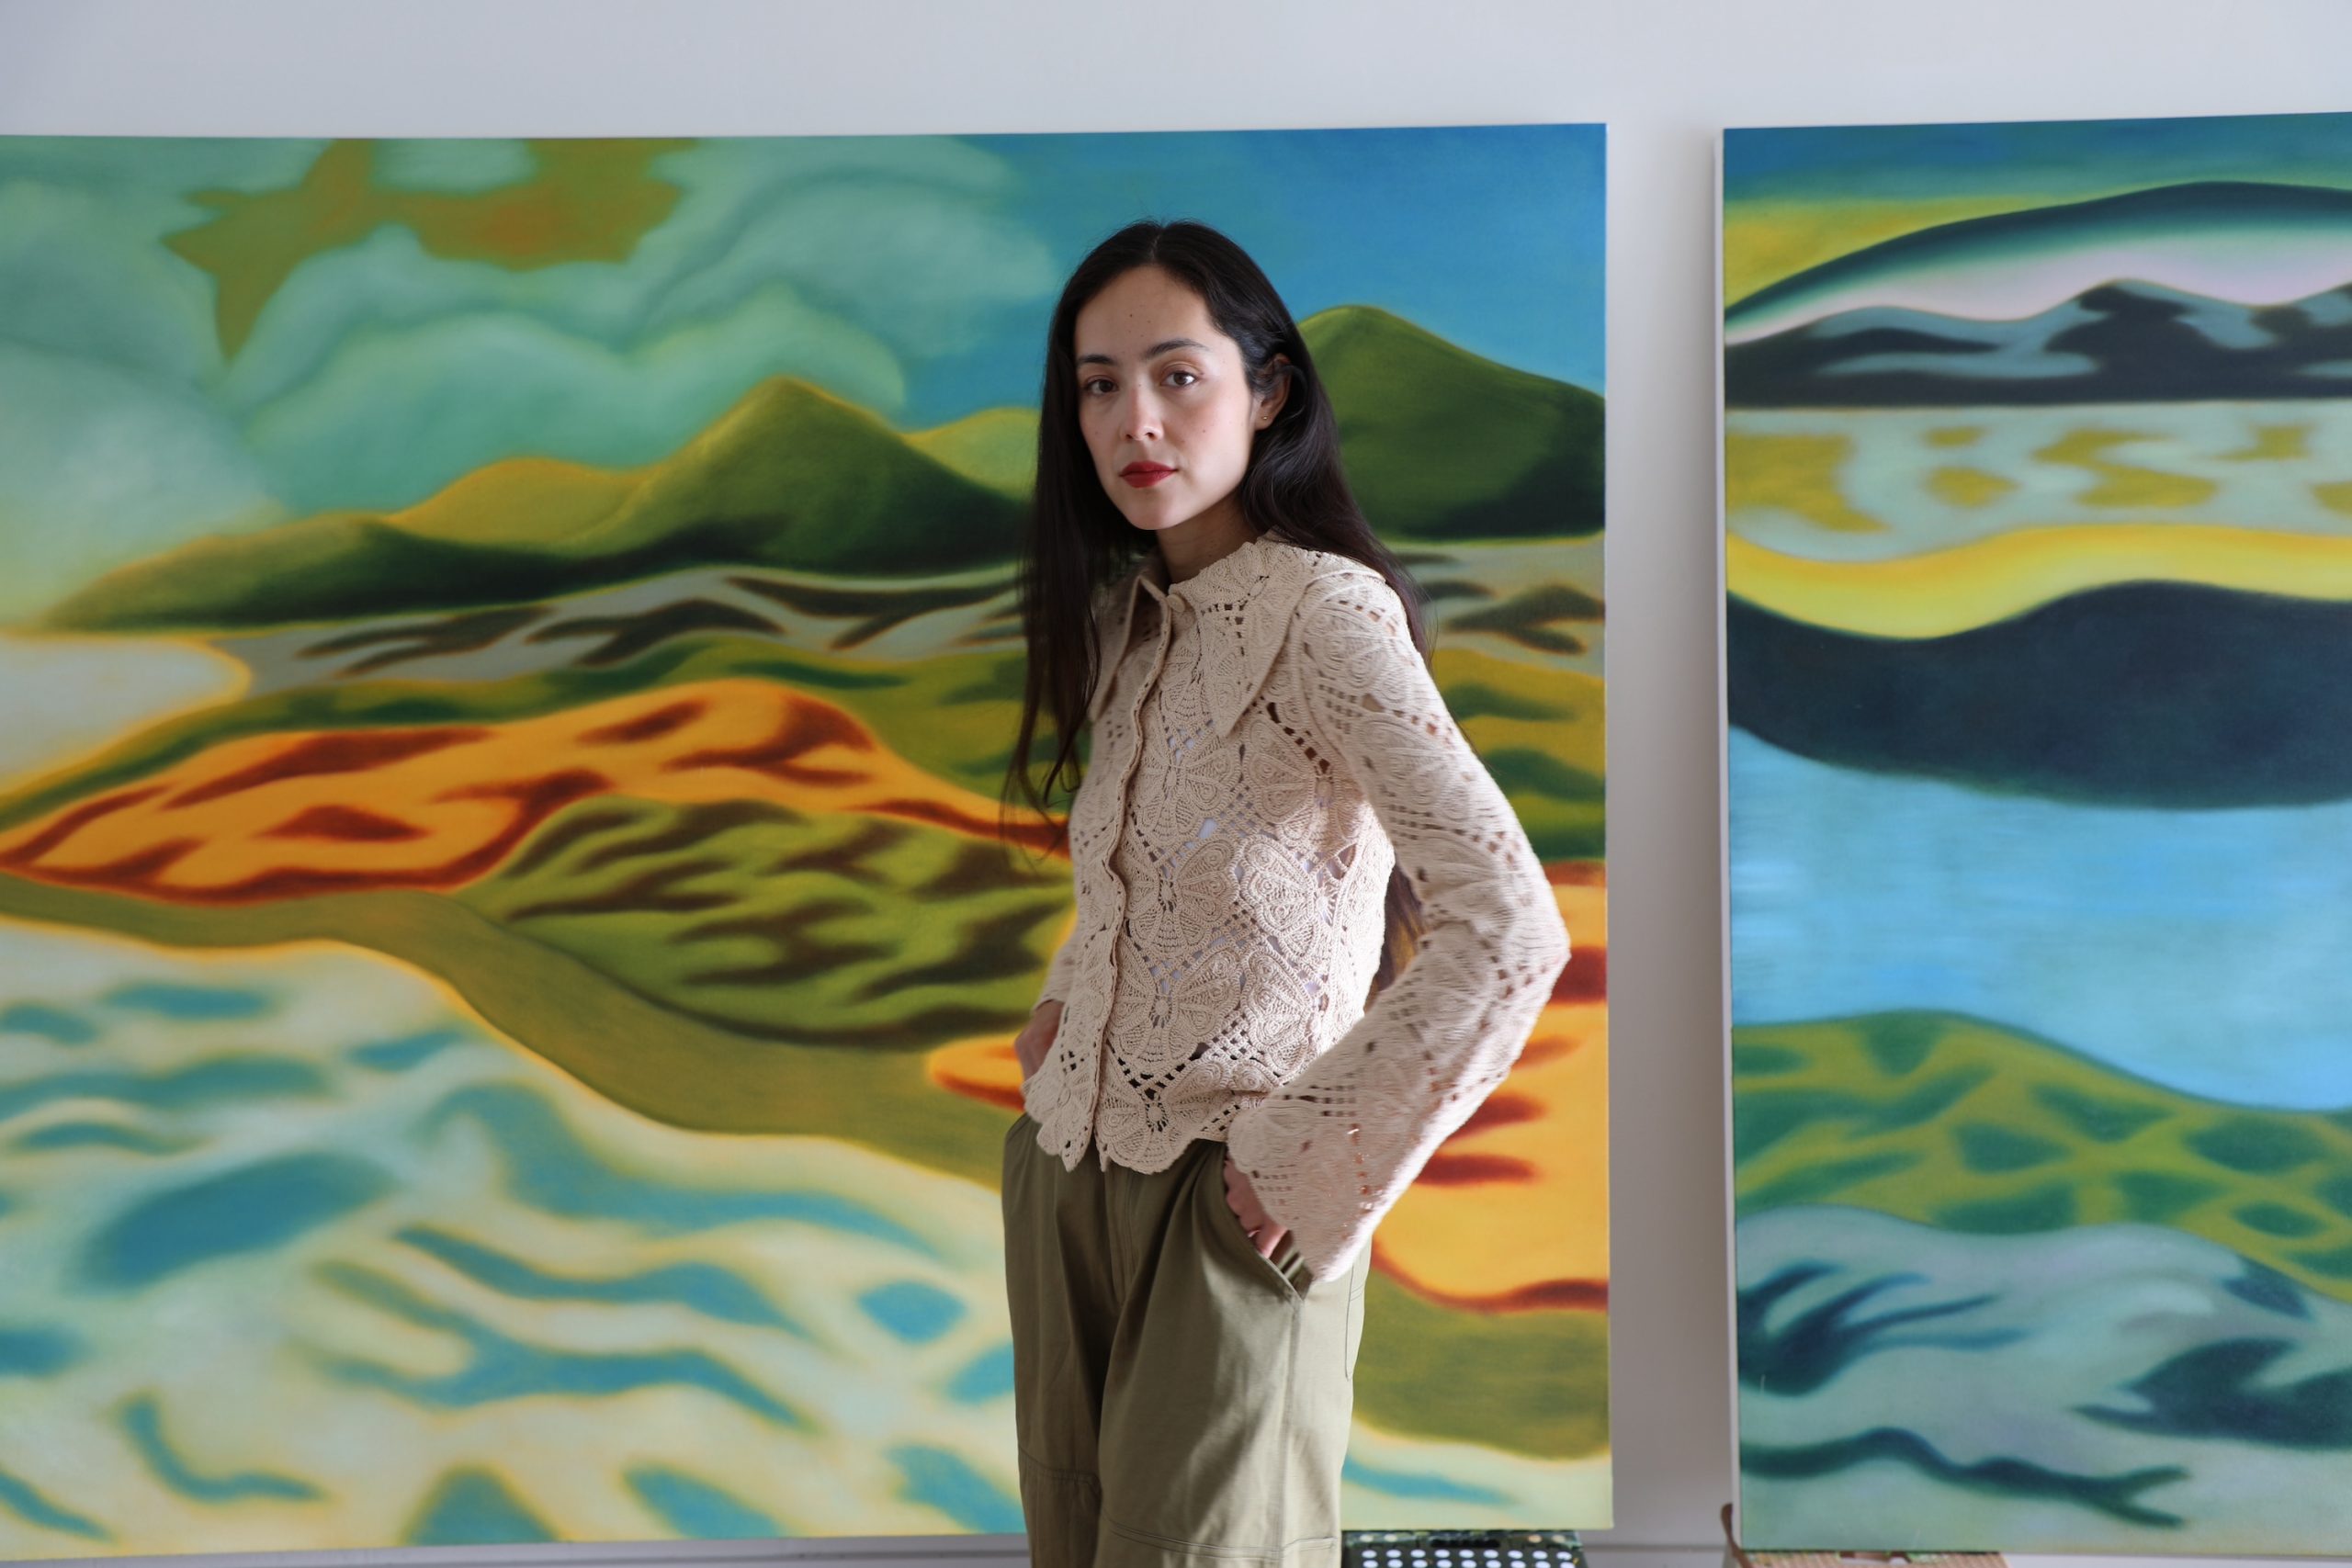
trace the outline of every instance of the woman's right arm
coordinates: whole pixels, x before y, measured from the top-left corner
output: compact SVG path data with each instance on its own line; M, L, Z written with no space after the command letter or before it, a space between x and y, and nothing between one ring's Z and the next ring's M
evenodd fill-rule
M1023 1085L1035 1075L1057 1035L1064 1005L1058 1000L1050 998L1040 1002L1015 1040L1015 1049Z
M1062 942L1053 956L1036 1004L1014 1043L1024 1083L1033 1076L1053 1044L1077 965L1078 944L1074 934ZM1125 585L1122 582L1097 589L1090 604L1090 637L1097 640L1096 656L1098 660L1111 656L1099 646L1108 608ZM1081 770L1080 790L1084 788L1084 773Z
M1023 1082L1033 1077L1053 1043L1072 978L1078 944L1074 934L1061 943L1051 959L1040 997L1014 1043Z
M1064 942L1052 959L1042 995L1014 1043L1023 1085L1035 1075L1057 1035L1072 966L1072 956L1078 944L1074 940Z

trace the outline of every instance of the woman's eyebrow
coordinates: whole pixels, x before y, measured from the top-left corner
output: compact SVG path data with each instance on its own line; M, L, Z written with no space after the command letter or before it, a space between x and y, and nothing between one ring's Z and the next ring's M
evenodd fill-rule
M1150 346L1141 357L1148 359L1177 348L1205 349L1205 345L1189 338L1178 337L1162 341ZM1098 353L1079 355L1076 363L1080 365L1094 364L1111 365L1116 363L1112 355Z

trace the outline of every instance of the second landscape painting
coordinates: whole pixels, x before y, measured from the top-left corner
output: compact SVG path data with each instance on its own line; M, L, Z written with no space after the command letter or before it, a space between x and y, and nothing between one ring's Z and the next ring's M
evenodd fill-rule
M1768 1547L2320 1554L2352 1531L2352 116L1734 130L1724 144L1725 565L1739 1414L1746 1540Z

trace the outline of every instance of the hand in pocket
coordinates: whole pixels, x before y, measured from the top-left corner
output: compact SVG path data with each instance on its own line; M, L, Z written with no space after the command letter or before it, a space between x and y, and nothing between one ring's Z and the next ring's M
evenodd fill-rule
M1027 1022L1016 1037L1014 1044L1023 1087L1035 1073L1057 1037L1064 1003L1055 999L1042 1002L1034 1010Z
M1222 1157L1227 1204L1260 1254L1271 1259L1289 1235L1288 1228L1272 1220L1260 1203L1249 1177L1233 1161L1228 1150Z

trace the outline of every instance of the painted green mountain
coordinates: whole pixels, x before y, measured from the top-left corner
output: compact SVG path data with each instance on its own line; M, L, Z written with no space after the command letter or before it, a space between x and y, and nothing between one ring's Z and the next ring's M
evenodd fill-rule
M1035 476L1038 417L1035 410L1009 407L985 409L944 425L909 434L908 439L915 447L973 482L1025 502Z
M2119 1222L2157 1224L2205 1237L2334 1296L2352 1298L2352 1111L2291 1111L2220 1104L2149 1084L2048 1042L1959 1015L1894 1012L1794 1024L1738 1027L1733 1035L1736 1200L1741 1217L1785 1205L1835 1202L1970 1234L2021 1234Z
M1603 399L1589 390L1484 359L1376 307L1351 306L1325 310L1300 324L1337 413L1351 483L1377 532L1388 539L1433 541L1591 535L1603 527Z
M710 428L662 461L634 470L603 470L534 457L492 463L403 513L325 513L253 533L205 539L110 573L51 609L39 625L59 630L232 629L536 600L698 566L738 565L843 576L925 577L1010 562L1018 545L1036 429L1034 411L998 408L911 434L803 382L782 377L759 385ZM1601 400L1593 393L1475 356L1381 310L1351 306L1320 313L1302 325L1329 380L1358 493L1382 534L1402 540L1446 541L1590 534L1601 526Z
M244 536L209 538L111 573L53 608L40 624L61 629L235 628L537 599L698 566L729 563L844 575L935 575L1006 559L1019 539L1021 504L944 467L874 416L795 378L775 378L757 386L717 423L667 458L639 470L600 471L538 459L504 460L470 475L418 506L398 513L327 513Z
M1375 307L1350 306L1325 310L1300 323L1339 419L1352 487L1383 536L1419 541L1589 535L1602 528L1603 400L1597 393L1483 359ZM974 481L1012 494L1022 494L1034 477L1036 417L1033 410L991 409L910 437L921 448Z

